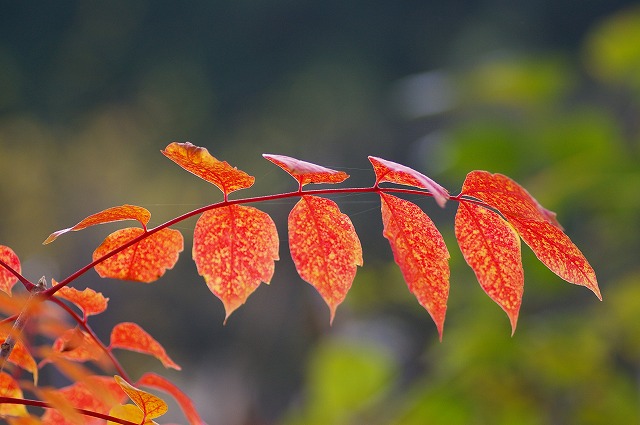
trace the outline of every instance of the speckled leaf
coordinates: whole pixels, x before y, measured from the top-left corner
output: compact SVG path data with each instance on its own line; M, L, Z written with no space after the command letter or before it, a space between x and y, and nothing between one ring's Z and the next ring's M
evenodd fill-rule
M153 419L163 415L168 411L168 405L161 399L154 395L139 389L133 386L117 375L113 377L118 384L127 395L143 413L143 417L145 420L149 419Z
M306 195L302 197L289 214L288 223L289 243L291 255L299 275L318 290L330 309L330 320L332 323L337 306L344 301L355 277L357 267L363 264L361 244L349 217L341 213L336 203L328 199L319 197Z
M455 234L461 250L466 261L474 271L480 285L490 298L503 308L511 321L512 333L515 332L519 310L521 305L524 287L524 273L522 265L520 237L513 227L498 214L484 207L468 202L460 202L455 219Z
M410 202L388 194L381 193L381 209L384 228L383 235L388 239L396 261L410 290L414 294L421 305L428 311L435 323L441 340L446 312L449 289L449 279L450 273L448 261L450 256L443 238L429 217L416 205Z
M448 191L430 178L419 172L408 167L391 161L376 157L370 156L368 158L373 166L376 177L376 185L382 182L388 182L416 187L428 190L434 197L439 206L444 208L446 202L450 197Z
M82 292L74 288L66 286L61 288L56 292L56 296L69 301L81 309L85 318L91 315L95 315L103 312L106 310L109 298L104 297L101 292L97 292L90 288L85 288ZM55 280L52 280L52 287L56 284Z
M110 340L110 348L116 348L125 349L151 355L157 358L167 368L172 368L181 371L181 367L172 360L167 354L164 348L152 337L137 324L129 322L125 322L117 324L112 330Z
M59 236L68 232L81 230L91 226L112 222L126 220L138 220L145 229L149 221L151 216L149 211L142 207L131 205L121 205L123 206L112 207L87 217L72 227L56 231L49 236L42 244L47 244L52 242Z
M0 245L0 259L18 273L21 273L21 265L18 257L12 249L6 246ZM18 277L1 265L0 266L0 289L9 295L11 295L12 288L18 281Z
M225 161L220 161L211 155L206 148L196 146L188 142L184 143L172 142L161 152L167 157L184 169L201 178L215 185L224 193L225 197L230 193L234 191L250 187L253 185L255 179L246 173L230 165Z
M299 187L311 183L341 183L350 176L344 172L334 170L318 165L283 155L267 154L263 154L264 158L277 165L298 181Z
M207 211L201 215L194 228L193 257L199 274L204 277L206 283L210 289L225 305L225 322L234 310L243 304L262 282L269 283L273 275L275 266L274 261L279 259L279 241L276 226L269 215L253 207L234 205L230 205Z
M147 237L96 265L95 270L101 277L150 283L160 278L167 269L172 269L178 259L180 253L183 249L183 238L181 233L177 230L165 228ZM145 231L139 228L125 228L110 234L94 252L93 257L94 261L137 237L142 235Z

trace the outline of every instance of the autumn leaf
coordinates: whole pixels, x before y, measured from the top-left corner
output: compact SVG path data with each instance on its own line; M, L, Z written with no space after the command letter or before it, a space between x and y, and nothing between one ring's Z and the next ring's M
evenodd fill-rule
M109 412L109 416L120 419L126 420L133 423L137 424L146 425L153 425L157 423L150 418L146 418L143 412L136 405L130 404L119 405L121 404L112 407ZM107 420L107 425L120 425L119 423L111 420Z
M188 142L184 143L173 142L166 147L161 153L184 169L208 182L217 186L223 193L226 199L228 194L234 191L250 187L254 184L254 177L229 165L226 161L220 161L211 155L205 147L198 147Z
M376 187L379 183L388 182L416 187L428 190L434 197L439 206L443 208L450 196L447 190L428 177L421 173L408 167L391 161L376 157L370 156L368 158L373 166L376 177Z
M193 250L192 254L199 274L204 277L206 283L212 292L223 302L225 309L225 322L234 310L243 304L249 296L262 282L269 283L273 275L275 267L274 261L279 259L279 241L276 226L269 215L253 207L234 205L229 205L204 212L197 222L194 231Z
M0 260L9 266L18 273L21 273L21 265L18 257L12 249L6 246L0 245ZM18 281L18 277L1 265L0 266L0 289L10 296L13 287Z
M532 250L540 261L561 278L571 283L587 287L601 300L601 296L594 270L582 253L564 232L555 217L555 213L546 209L522 187L511 179L501 174L492 174L485 171L473 171L467 175L460 195L471 196L480 200L499 211L519 233L523 240Z
M38 368L35 360L23 342L18 337L14 337L15 344L7 360L17 366L31 373L32 372L34 384L37 384L38 378ZM10 331L3 329L0 332L0 341L5 342Z
M64 417L65 423L76 425L84 425L85 421L82 414L76 410L72 403L65 395L65 394L57 390L49 388L36 388L35 391L39 398Z
M143 413L143 418L146 420L156 418L163 415L167 412L168 408L167 404L163 400L158 397L133 386L117 375L113 377L118 384L127 395Z
M410 290L416 297L420 304L429 312L435 323L441 340L446 312L449 289L449 279L450 273L448 261L450 256L443 238L431 220L417 205L392 195L381 193L381 203L382 219L384 227L383 234L389 241L395 260L399 267Z
M136 385L154 388L165 392L173 396L183 411L190 425L203 425L204 421L200 417L196 410L194 405L190 398L176 386L165 378L154 373L146 373L137 381Z
M179 254L183 249L183 236L178 230L164 228L150 235L129 247L108 258L95 266L95 270L101 277L150 283L160 278L167 269L172 269L178 259ZM135 238L143 235L145 230L138 228L124 228L116 231L109 235L98 248L94 251L93 256L94 261L120 247Z
M341 183L350 176L344 172L334 170L308 162L282 155L268 154L263 154L264 158L275 164L284 170L299 182L299 188L310 183Z
M524 288L524 273L522 265L520 237L513 227L498 214L484 207L468 202L460 202L455 219L455 234L460 248L467 263L474 271L480 285L490 298L503 308L510 320L512 329L512 336L515 331Z
M98 314L103 312L106 310L109 299L103 296L102 293L96 291L90 288L86 288L82 291L66 286L59 289L55 295L71 302L82 310L85 319L89 316ZM52 286L55 286L56 282L52 279Z
M0 372L0 396L21 399L24 397L22 390L17 382L8 374L4 372ZM28 415L25 405L19 404L0 403L0 417L11 416L23 417Z
M166 353L164 348L152 337L137 324L129 322L124 322L118 324L112 329L109 348L119 348L151 355L159 359L166 368L172 368L181 371L181 367L174 362Z
M112 222L126 220L138 220L145 229L150 219L150 212L142 207L131 205L120 206L109 208L87 217L72 227L56 231L49 236L42 244L48 244L52 242L61 235L68 232L81 230L91 226Z
M351 221L347 215L341 213L336 203L329 199L313 196L305 195L298 202L289 214L288 223L290 252L296 268L301 278L312 285L321 295L330 309L330 322L332 322L338 305L342 303L350 289L355 276L357 267L363 264L361 244Z
M74 361L81 361L98 360L102 357L103 352L99 345L85 332L78 328L74 328L66 331L55 340L52 346L53 351L63 358Z

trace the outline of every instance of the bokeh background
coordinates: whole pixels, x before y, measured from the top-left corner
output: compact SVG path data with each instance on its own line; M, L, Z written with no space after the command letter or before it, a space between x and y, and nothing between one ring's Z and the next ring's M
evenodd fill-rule
M454 204L441 211L431 200L417 200L442 231L451 253L451 296L442 343L429 317L407 290L382 232L377 198L351 195L334 199L351 218L362 240L365 264L330 328L328 310L316 292L295 274L286 246L286 217L294 201L259 205L274 218L281 235L281 254L271 286L262 285L223 327L224 309L197 274L189 253L194 219L178 225L186 237L186 249L175 269L153 285L101 280L93 271L74 283L80 289L88 285L110 297L110 309L90 322L105 340L115 322L136 321L157 338L184 371L164 371L155 359L122 351L120 357L134 378L151 369L177 382L193 399L209 425L306 424L640 424L640 4L624 0L444 1L169 1L117 0L111 1L3 2L0 26L0 241L20 255L27 278L63 278L89 261L92 251L115 226L107 225L62 237L50 246L40 245L48 234L107 207L129 203L149 208L154 226L193 208L221 200L217 189L179 169L158 152L172 141L190 141L256 177L255 187L233 196L251 196L295 189L294 181L259 155L263 153L285 154L349 172L351 185L370 185L374 179L366 155L374 155L412 166L457 194L467 172L476 169L505 173L525 186L544 206L558 213L559 220L596 269L604 299L601 303L588 290L560 281L524 247L525 295L517 331L512 338L506 314L483 293L459 252L453 234ZM174 408L168 419L185 422Z

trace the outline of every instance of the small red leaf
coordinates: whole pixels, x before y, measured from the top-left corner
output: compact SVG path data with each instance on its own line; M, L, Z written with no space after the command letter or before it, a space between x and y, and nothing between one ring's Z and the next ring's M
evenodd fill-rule
M90 288L86 288L82 291L66 286L61 288L55 295L59 297L70 301L82 310L85 318L91 315L95 315L101 313L106 310L109 299L104 297L101 292L97 292ZM52 280L52 285L55 286L55 280Z
M242 305L262 282L269 283L273 275L275 267L274 261L279 259L278 251L279 247L278 233L275 224L269 215L253 207L230 205L207 211L199 218L194 229L193 256L199 274L203 276L209 288L225 304L225 322L232 312Z
M310 183L339 183L347 179L349 175L342 171L338 171L283 155L267 154L263 154L264 158L277 165L298 181L300 187Z
M524 288L524 273L522 265L520 237L511 225L495 212L478 205L468 202L460 202L455 219L455 233L461 250L466 261L474 271L480 285L490 298L503 308L511 321L512 335L515 331Z
M319 197L306 195L302 197L289 214L288 223L290 252L299 275L318 290L330 309L330 319L332 323L337 306L344 301L355 277L357 267L363 264L361 244L349 217L341 213L336 203L328 199Z
M165 228L151 235L96 265L95 270L101 277L150 283L160 278L167 269L172 269L178 259L179 254L183 249L183 238L181 233L177 230ZM146 232L141 228L125 228L110 234L94 252L93 257L94 261Z
M149 372L143 375L136 384L136 385L154 388L165 392L173 396L180 406L184 413L188 421L192 425L203 425L204 421L200 417L196 410L194 405L190 398L176 386L165 378L154 373Z
M139 221L145 229L150 219L150 212L142 207L130 205L124 205L106 209L100 212L87 217L72 227L53 232L42 244L48 244L54 241L59 236L70 231L77 231L92 226L111 222L134 219Z
M0 260L9 266L18 273L21 273L21 265L18 257L12 249L6 246L0 245ZM10 296L13 287L18 281L18 277L1 265L0 266L0 289Z
M450 273L448 261L449 254L443 238L429 217L416 205L410 202L388 194L381 193L381 207L384 230L384 237L388 239L396 261L411 292L415 295L419 302L429 313L435 322L441 340L449 291L449 279Z
M166 368L172 368L181 371L181 367L174 362L166 353L164 349L160 344L137 324L129 322L125 322L119 324L114 327L111 333L110 348L120 348L152 355L161 361Z
M77 361L81 362L100 359L103 354L102 350L92 338L86 333L77 328L73 328L66 331L55 340L52 347L55 352L60 356L68 360Z
M189 172L217 186L224 194L226 199L227 195L232 192L241 189L247 188L252 186L255 179L246 173L231 166L225 161L220 161L211 155L206 148L196 146L188 142L184 143L173 142L166 147L162 152L165 156Z
M556 226L547 221L525 220L509 218L510 223L514 226L524 241L532 250L540 261L561 278L570 283L584 286L591 290L602 301L602 297L597 282L595 272L582 253L566 234Z
M168 406L163 400L156 396L132 386L119 376L117 375L113 377L118 384L127 395L143 413L143 417L145 420L149 419L153 419L163 415L168 411Z
M446 202L450 196L447 190L428 177L421 173L406 166L377 157L369 156L368 158L373 166L376 177L376 185L382 182L388 182L416 187L428 190L434 197L439 206L444 208Z

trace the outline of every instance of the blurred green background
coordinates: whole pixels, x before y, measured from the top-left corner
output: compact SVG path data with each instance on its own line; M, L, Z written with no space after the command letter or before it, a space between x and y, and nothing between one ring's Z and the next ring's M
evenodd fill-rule
M314 290L296 275L286 247L286 218L293 201L259 205L274 218L281 234L281 254L271 286L262 285L223 327L224 309L197 274L189 253L194 219L180 224L187 243L179 264L153 285L101 280L92 271L73 284L80 289L89 286L110 296L110 310L90 322L105 340L115 322L135 320L159 340L184 371L166 373L154 358L121 352L121 359L135 378L148 369L165 374L189 393L209 425L304 424L640 424L640 6L637 2L600 0L470 1L182 1L4 2L0 23L0 243L12 247L22 259L24 272L33 281L44 275L60 280L90 260L91 253L116 224L64 236L48 247L40 245L47 235L104 208L131 202L152 210L152 226L196 207L221 200L216 188L180 170L158 152L172 141L190 141L256 177L255 187L233 196L251 196L295 189L294 181L260 157L261 153L285 154L349 172L352 185L370 185L374 179L366 155L374 155L412 166L457 194L467 172L478 169L505 173L526 187L544 206L557 212L559 220L596 269L604 300L600 303L588 290L560 281L524 247L525 293L517 330L512 338L507 316L482 291L458 250L453 233L454 204L441 211L431 200L418 201L444 234L451 253L451 293L443 343L439 343L434 324L407 290L382 232L377 198L352 195L335 199L352 220L361 238L365 263L330 328L328 309ZM168 417L183 421L176 410Z

